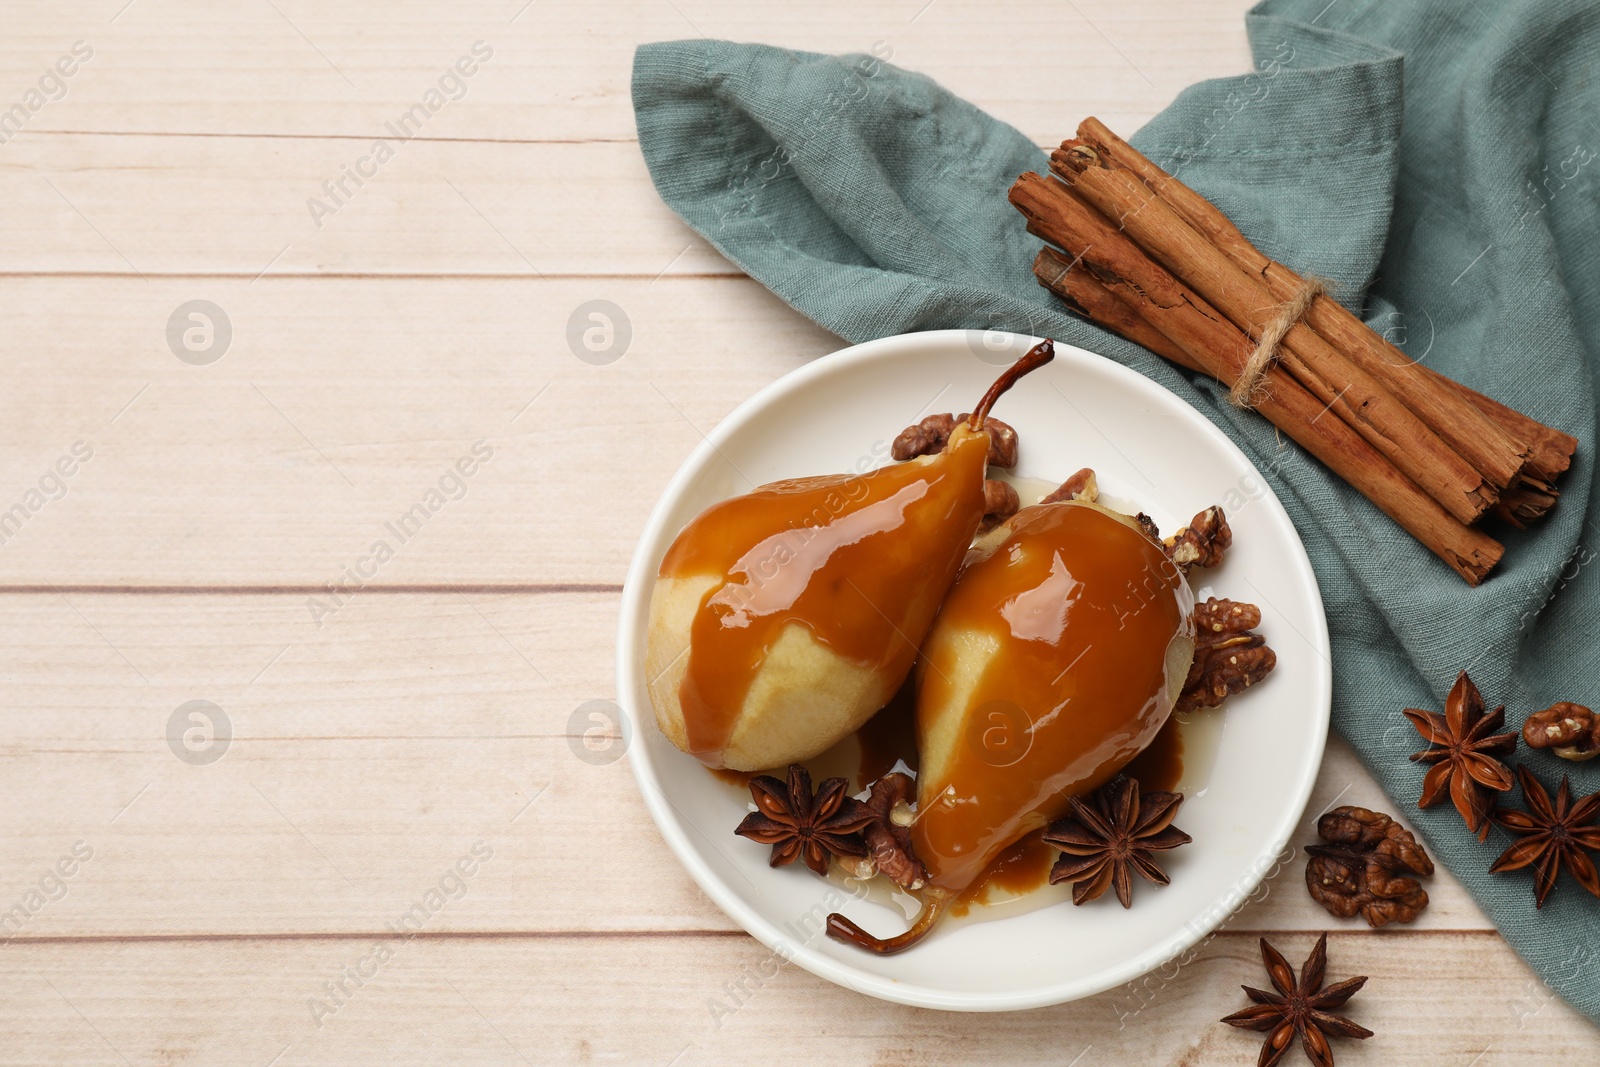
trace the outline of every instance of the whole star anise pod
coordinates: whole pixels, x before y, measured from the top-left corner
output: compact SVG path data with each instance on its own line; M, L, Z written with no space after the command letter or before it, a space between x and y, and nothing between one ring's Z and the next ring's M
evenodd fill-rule
M1511 809L1495 812L1494 821L1520 838L1491 865L1491 874L1533 867L1536 875L1535 890L1536 908L1540 908L1556 886L1563 864L1589 893L1600 898L1600 877L1587 851L1600 851L1600 828L1594 824L1600 813L1600 792L1573 802L1568 778L1564 776L1553 802L1547 790L1526 767L1517 768L1528 812Z
M758 810L747 814L734 833L771 846L770 867L781 867L801 857L810 870L826 876L832 855L859 857L868 855L860 831L873 820L873 813L848 794L848 781L841 777L825 779L814 797L809 772L798 763L788 767L786 783L768 775L757 776L748 783Z
M1486 839L1495 802L1493 793L1509 791L1515 783L1508 768L1497 757L1509 755L1516 749L1517 733L1496 733L1505 718L1503 705L1486 714L1480 692L1463 670L1449 693L1444 714L1416 709L1403 710L1419 734L1433 747L1411 755L1411 761L1433 763L1424 780L1418 808L1429 808L1440 802L1447 792L1468 827L1481 841Z
M1071 816L1050 825L1042 840L1065 853L1054 865L1049 876L1049 883L1072 882L1074 905L1096 899L1113 886L1124 909L1131 906L1133 870L1155 885L1168 885L1170 879L1149 854L1190 843L1191 837L1171 824L1184 795L1173 792L1153 792L1142 794L1136 779L1118 776L1085 799L1074 797L1069 800Z
M1290 965L1264 938L1260 940L1263 960L1277 994L1242 986L1253 1005L1220 1020L1232 1026L1269 1034L1258 1058L1258 1067L1272 1067L1280 1062L1297 1033L1307 1058L1318 1067L1335 1067L1328 1035L1365 1040L1374 1032L1330 1011L1345 1004L1367 981L1365 975L1348 979L1322 990L1326 966L1326 932L1322 935L1306 961L1298 982Z

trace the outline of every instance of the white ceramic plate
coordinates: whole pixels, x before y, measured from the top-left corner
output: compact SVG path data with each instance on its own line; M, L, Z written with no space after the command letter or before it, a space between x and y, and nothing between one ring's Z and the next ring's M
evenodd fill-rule
M1136 884L1134 908L1124 911L1110 894L1082 907L1059 905L996 921L948 925L902 955L880 958L829 940L821 930L825 913L838 909L880 935L905 929L902 915L815 877L798 864L774 871L767 866L768 849L733 836L748 799L669 744L653 722L643 669L648 600L659 561L678 531L706 506L775 479L876 467L888 462L887 442L927 412L969 410L999 371L1038 339L973 331L940 331L892 337L844 349L793 372L748 400L713 431L673 478L640 537L623 594L618 644L618 697L632 735L629 757L647 805L668 843L703 890L743 928L784 958L838 984L891 1001L946 1010L1013 1010L1064 1002L1119 986L1181 954L1231 914L1275 864L1308 799L1319 766L1329 719L1331 683L1326 623L1313 571L1287 514L1246 457L1198 412L1138 373L1083 350L1058 344L1056 361L1026 378L996 404L995 416L1017 427L1022 445L1018 475L1060 480L1084 465L1096 468L1103 494L1137 503L1169 533L1209 503L1225 505L1236 547L1220 569L1199 573L1196 591L1257 603L1279 665L1266 682L1228 701L1217 755L1204 789L1185 800L1178 821L1195 843L1162 855L1170 887Z

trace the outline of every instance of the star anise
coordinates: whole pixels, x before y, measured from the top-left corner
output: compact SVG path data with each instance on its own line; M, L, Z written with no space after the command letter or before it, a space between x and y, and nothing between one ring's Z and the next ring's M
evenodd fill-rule
M1277 994L1243 986L1245 993L1255 1004L1220 1020L1232 1026L1269 1034L1258 1058L1258 1067L1271 1067L1281 1061L1297 1033L1307 1058L1318 1067L1335 1067L1328 1035L1359 1039L1371 1037L1374 1032L1330 1011L1345 1004L1368 980L1363 976L1346 979L1327 989L1322 989L1326 966L1326 936L1324 932L1304 964L1298 983L1291 965L1264 938L1259 941L1264 963Z
M1540 908L1557 884L1563 865L1588 892L1600 898L1600 876L1587 851L1600 851L1600 826L1594 825L1600 813L1600 792L1573 802L1569 780L1564 776L1553 802L1547 790L1526 767L1517 768L1527 812L1511 809L1495 812L1494 821L1519 837L1491 866L1491 874L1533 867L1536 875L1535 890L1536 908Z
M1131 907L1133 870L1155 885L1168 885L1170 879L1149 854L1190 843L1191 837L1171 824L1184 795L1173 792L1153 792L1142 794L1138 781L1120 775L1083 800L1075 796L1069 800L1071 815L1051 825L1042 840L1065 853L1054 865L1049 876L1049 883L1072 882L1075 906L1097 898L1113 885L1122 907Z
M832 855L858 857L868 855L860 831L874 819L871 811L849 795L847 779L840 777L825 779L813 797L810 775L800 763L789 766L786 783L766 774L751 779L749 785L757 810L746 815L734 833L771 846L770 866L785 866L800 857L817 874L826 876Z
M1511 755L1519 739L1516 733L1496 733L1505 718L1503 705L1486 714L1480 692L1463 670L1449 693L1444 714L1416 709L1403 710L1421 736L1433 747L1410 756L1411 760L1435 765L1426 773L1418 808L1429 808L1440 802L1447 792L1470 830L1481 840L1486 840L1495 803L1494 793L1509 791L1515 783L1508 768L1497 757Z

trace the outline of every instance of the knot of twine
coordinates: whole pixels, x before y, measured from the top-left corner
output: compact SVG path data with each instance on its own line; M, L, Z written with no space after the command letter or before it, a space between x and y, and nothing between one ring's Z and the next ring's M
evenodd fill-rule
M1278 360L1280 343L1289 330L1301 319L1316 297L1329 291L1328 282L1309 276L1289 300L1280 305L1275 315L1263 328L1257 343L1230 392L1230 399L1236 406L1252 408L1261 400L1263 381L1267 373Z

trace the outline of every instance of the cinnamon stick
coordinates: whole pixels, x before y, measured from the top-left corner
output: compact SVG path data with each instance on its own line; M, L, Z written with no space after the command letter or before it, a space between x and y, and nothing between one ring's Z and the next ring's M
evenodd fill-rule
M1072 270L1073 262L1049 246L1041 248L1035 259L1034 272L1039 282L1063 300L1070 310L1178 365L1198 373L1207 373L1201 365L1142 318L1136 308L1108 289L1084 269ZM1544 516L1559 498L1559 490L1526 474L1522 481L1503 492L1494 509L1495 516L1521 529ZM1468 389L1469 399L1482 400L1487 414L1491 405L1520 418L1516 412ZM1553 441L1564 434L1545 428Z
M1045 245L1035 258L1034 271L1039 281L1067 303L1072 311L1173 362L1192 370L1201 369L1184 351L1141 317L1137 311L1083 270L1071 269L1073 261Z
M1307 311L1306 323L1354 361L1385 376L1394 392L1492 483L1503 488L1512 485L1537 441L1541 468L1550 477L1566 469L1577 441L1502 405L1497 412L1477 401L1489 399L1415 362L1336 301L1319 297ZM1136 174L1161 200L1245 271L1263 279L1277 301L1288 300L1305 282L1300 275L1261 253L1217 207L1134 149L1092 116L1078 126L1079 138L1091 144L1105 159Z
M1148 256L1139 247L1058 181L1032 173L1021 175L1010 191L1010 200L1025 215L1029 230L1078 257L1082 268L1188 356L1192 364L1231 386L1254 345L1244 332ZM1281 367L1266 371L1267 395L1256 409L1369 499L1470 583L1479 584L1500 558L1504 549L1489 536L1458 521L1340 418L1325 417L1328 408Z
M1332 409L1461 522L1472 523L1496 503L1502 486L1490 482L1387 388L1385 380L1354 363L1302 321L1291 325L1281 339L1280 360L1297 380ZM1138 245L1254 338L1259 338L1281 303L1258 276L1251 276L1189 224L1128 169L1110 167L1094 148L1069 141L1051 157L1052 170L1105 216L1116 220Z
M1569 468L1578 443L1576 438L1557 430L1435 371L1413 364L1438 381L1461 394L1514 440L1527 443L1528 450L1527 463L1523 471L1523 478L1541 480L1547 487Z

